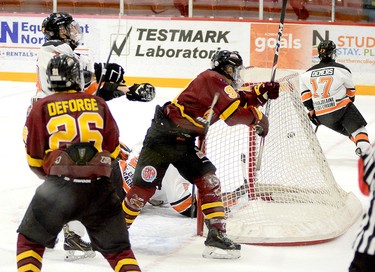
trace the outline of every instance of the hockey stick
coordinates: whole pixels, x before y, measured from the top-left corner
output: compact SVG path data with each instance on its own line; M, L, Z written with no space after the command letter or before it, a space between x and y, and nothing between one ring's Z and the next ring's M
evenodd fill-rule
M121 18L122 14L120 13L119 12L118 26L118 30L115 38L112 44L107 60L103 68L102 69L102 73L101 73L96 92L100 89L101 84L103 80L103 78L106 73L106 67L107 67L115 47L120 31L121 22ZM125 40L123 45L125 45L127 42L132 29L132 27L131 26L126 35Z
M244 195L248 193L249 187L246 171L246 157L244 153L241 153L241 164L243 180L243 184L234 190L234 191L222 193L223 202L227 203L226 207L227 211L229 211L229 207L235 205L237 201L238 200Z
M199 149L197 153L200 158L203 157L205 152L204 151L206 138L211 122L213 114L213 109L217 102L219 95L219 93L215 93L210 107L207 119L201 118L203 117L198 117L197 120L204 123L204 132L201 141Z
M283 0L279 26L278 31L277 43L276 44L273 63L271 73L271 82L275 81L276 70L278 62L279 52L280 48L280 44L283 30L286 10L287 0ZM260 170L262 158L264 147L265 142L265 138L266 137L262 136L260 141L260 145L259 149L258 156L256 163L256 170ZM269 115L270 107L270 101L267 101L265 112L266 117L267 116Z
M208 115L207 119L202 118L198 118L198 121L204 122L204 131L200 145L197 154L199 158L203 158L205 151L204 153L205 142L209 127L210 126L213 114L213 109L217 102L219 95L219 93L215 93L214 97L210 106ZM191 206L191 218L195 217L194 216L194 212L195 192L195 186L193 183L191 199L192 197Z

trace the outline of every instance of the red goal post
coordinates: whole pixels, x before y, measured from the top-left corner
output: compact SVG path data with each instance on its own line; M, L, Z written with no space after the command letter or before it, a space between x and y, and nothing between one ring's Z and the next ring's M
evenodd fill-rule
M335 180L300 98L299 89L299 75L295 72L278 70L280 87L280 97L272 102L268 118L270 123L269 133L266 137L264 148L261 168L257 171L255 167L260 138L248 126L240 125L229 127L222 120L210 126L206 141L206 154L218 169L216 173L222 184L223 201L226 211L228 237L239 243L270 245L299 245L320 243L331 240L345 233L356 221L362 213L362 207L360 201L350 192L345 192ZM246 71L245 82L269 81L264 77L269 77L270 69L253 68ZM198 210L197 235L206 235L206 230L203 223L203 214Z

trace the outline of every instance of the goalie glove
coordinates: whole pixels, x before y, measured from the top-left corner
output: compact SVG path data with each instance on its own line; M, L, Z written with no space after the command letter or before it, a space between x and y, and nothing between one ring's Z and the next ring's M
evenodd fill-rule
M255 107L251 106L249 106L248 109L253 115L255 119L254 123L252 123L252 125L259 136L264 137L268 134L269 126L269 122L267 116L265 115Z
M123 78L125 73L123 68L119 64L113 63L108 63L106 66L105 63L95 63L94 66L96 80L99 84L101 78L101 82L103 82L124 83L124 79Z
M279 92L280 84L277 82L263 82L253 86L253 90L254 90L257 96L257 98L262 105L266 103L268 100L269 99L275 99L279 97Z
M126 93L128 100L132 101L136 101L147 102L152 101L155 97L155 90L154 86L148 83L142 83L140 84L134 84L133 86L129 87L129 92Z

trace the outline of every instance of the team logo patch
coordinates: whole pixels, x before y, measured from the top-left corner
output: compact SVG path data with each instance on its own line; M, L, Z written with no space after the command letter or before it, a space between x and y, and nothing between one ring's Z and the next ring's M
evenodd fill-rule
M147 182L151 182L150 183L154 181L157 175L157 173L156 169L152 166L145 166L142 170L141 175L142 179Z

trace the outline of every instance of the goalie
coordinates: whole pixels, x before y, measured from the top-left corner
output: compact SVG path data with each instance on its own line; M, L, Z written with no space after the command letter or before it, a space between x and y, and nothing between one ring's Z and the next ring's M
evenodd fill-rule
M134 185L127 194L123 204L126 221L129 227L140 213L144 206L160 186L170 164L176 167L181 175L198 188L202 211L205 216L205 222L208 228L208 233L203 254L204 258L239 258L241 246L230 239L226 236L225 210L222 200L220 182L215 173L217 169L206 156L200 156L200 149L194 145L198 137L204 138L209 122L215 122L222 118L230 126L242 124L255 128L259 135L266 136L268 132L268 118L256 107L263 104L269 99L276 99L279 94L279 84L275 82L261 83L252 88L250 92L237 91L238 87L242 85L240 78L240 71L243 67L242 59L238 52L234 51L221 50L216 52L211 59L211 68L201 73L172 101L167 102L162 106L157 106L151 126L147 132L134 174ZM217 104L212 103L217 96Z

